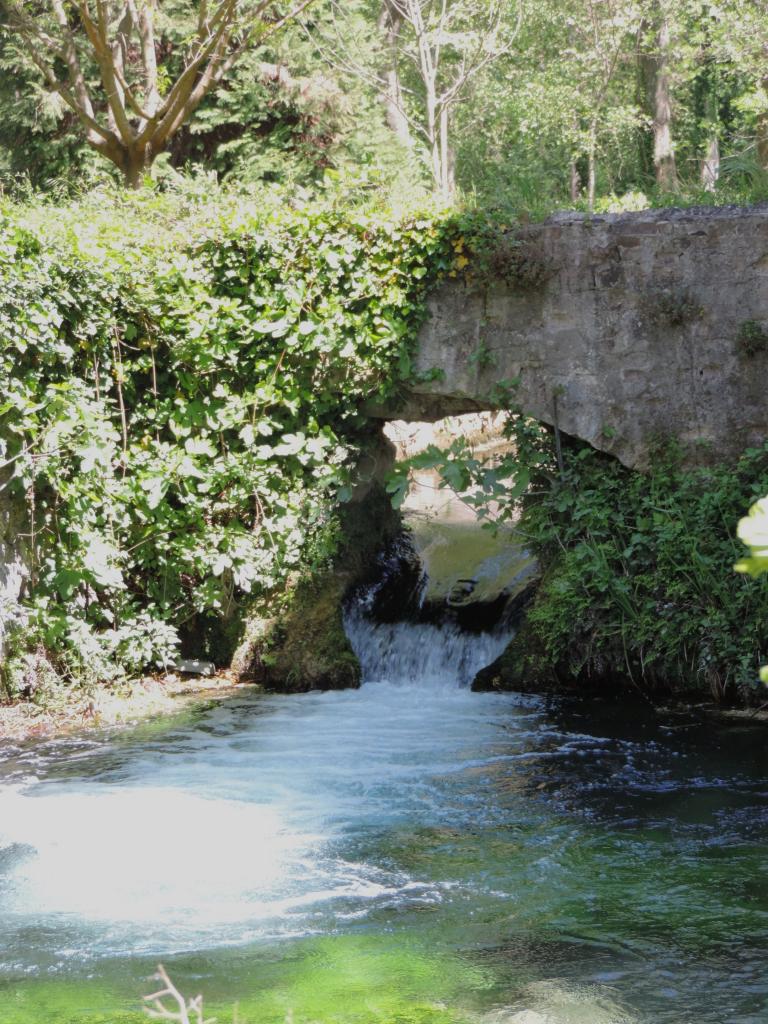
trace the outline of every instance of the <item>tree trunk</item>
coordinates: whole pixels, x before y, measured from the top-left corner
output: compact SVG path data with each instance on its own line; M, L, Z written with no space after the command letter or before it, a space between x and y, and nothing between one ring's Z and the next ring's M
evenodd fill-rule
M428 86L426 101L427 140L430 150L430 161L434 188L438 191L442 191L443 178L441 160L441 141L437 118L436 99L433 91Z
M588 183L587 187L588 197L588 208L590 213L594 212L596 189L596 160L597 138L597 124L594 119L590 125L588 155Z
M763 112L758 116L756 128L756 148L757 158L762 169L768 169L768 112ZM768 102L768 76L762 79L761 83L761 87L766 96Z
M448 106L443 106L440 113L440 187L444 198L451 198L455 190L454 161L454 155L449 143L449 135L450 123Z
M710 87L706 104L706 112L709 129L709 134L706 146L706 152L701 167L701 180L703 188L709 192L715 192L720 170L720 159L719 142L717 130L718 104L715 91Z
M672 136L671 74L669 69L670 31L669 20L665 10L658 9L654 53L641 57L653 127L653 158L656 183L662 192L674 191L678 183Z
M569 169L569 183L570 197L572 202L577 202L581 193L581 180L576 159L573 157L570 162Z
M709 192L715 192L720 170L720 162L719 141L716 134L712 134L707 143L706 155L702 163L701 172L701 179L704 189Z
M391 0L383 0L382 8L379 20L379 28L383 35L388 54L388 67L379 75L382 85L382 99L385 109L386 123L401 143L409 149L414 145L408 120L405 114L403 96L397 61L398 55L397 48L404 16L392 5Z
M125 183L127 187L133 190L137 190L141 189L144 183L144 168L134 163L129 163L124 173Z
M120 169L123 173L123 177L127 188L142 188L153 163L152 157L149 150L131 150L126 146L121 152L117 160L113 157L109 157Z
M439 139L435 138L431 144L431 168L434 188L438 192L442 192L443 185L442 172L442 167L440 157L440 146Z

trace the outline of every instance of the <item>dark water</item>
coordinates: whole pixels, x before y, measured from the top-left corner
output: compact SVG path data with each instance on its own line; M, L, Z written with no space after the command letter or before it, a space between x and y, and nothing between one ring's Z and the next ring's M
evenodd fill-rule
M423 626L411 635L367 635L350 627L370 676L385 667L358 692L242 698L164 724L5 752L0 776L0 1024L132 1023L154 965L161 958L183 989L202 992L221 1022L503 1022L511 1024L608 1024L627 1021L661 1024L753 1024L768 1021L768 732L747 722L723 728L689 714L657 715L643 707L580 706L505 695L472 694L456 684L473 667L460 639L448 637L442 661L432 653L441 638Z

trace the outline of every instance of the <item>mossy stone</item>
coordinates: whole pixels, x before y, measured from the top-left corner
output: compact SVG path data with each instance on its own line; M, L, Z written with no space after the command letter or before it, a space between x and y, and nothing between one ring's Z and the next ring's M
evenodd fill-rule
M479 691L550 692L562 688L554 668L541 647L541 642L530 623L524 620L508 645L495 661L478 672L472 683L472 690Z
M239 680L257 682L269 689L285 692L303 692L314 689L357 688L361 681L361 667L344 631L343 608L345 599L352 589L365 581L373 570L378 553L402 528L400 517L392 508L389 498L380 483L372 483L343 509L341 520L341 544L331 567L312 578L299 580L292 589L254 607L246 622L243 638L233 657L232 670Z
M245 636L233 659L232 668L238 678L259 683L267 688L287 692L302 692L313 689L332 689L353 688L360 685L361 675L360 665L350 645L343 626L342 603L346 588L343 579L332 572L318 579L300 583L289 597L287 610L279 616L253 616L248 623Z

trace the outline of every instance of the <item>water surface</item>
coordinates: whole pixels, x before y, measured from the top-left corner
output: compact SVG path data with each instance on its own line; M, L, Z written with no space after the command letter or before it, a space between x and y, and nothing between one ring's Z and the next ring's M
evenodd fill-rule
M765 731L745 723L719 729L691 715L657 715L644 707L581 706L513 695L473 694L460 685L503 644L503 637L468 638L428 626L371 627L358 619L349 625L368 678L359 692L237 698L167 723L8 750L0 768L0 1016L1 1024L132 1024L155 962L162 959L184 991L205 993L209 1011L228 1021L434 1022L748 1024L768 1021L768 886Z

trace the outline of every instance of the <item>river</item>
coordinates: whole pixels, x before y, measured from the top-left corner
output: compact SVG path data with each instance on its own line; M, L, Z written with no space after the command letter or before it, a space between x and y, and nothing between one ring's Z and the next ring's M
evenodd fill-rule
M450 1024L463 1021L493 1024L757 1024L768 1020L768 788L765 729L745 722L719 728L696 714L470 692L462 683L504 643L501 637L472 637L431 626L374 626L354 616L347 627L365 668L366 682L359 691L283 696L248 695L146 725L5 750L0 767L0 1020L4 1024L134 1024L154 966L161 959L184 992L204 992L207 1010L227 1023Z

